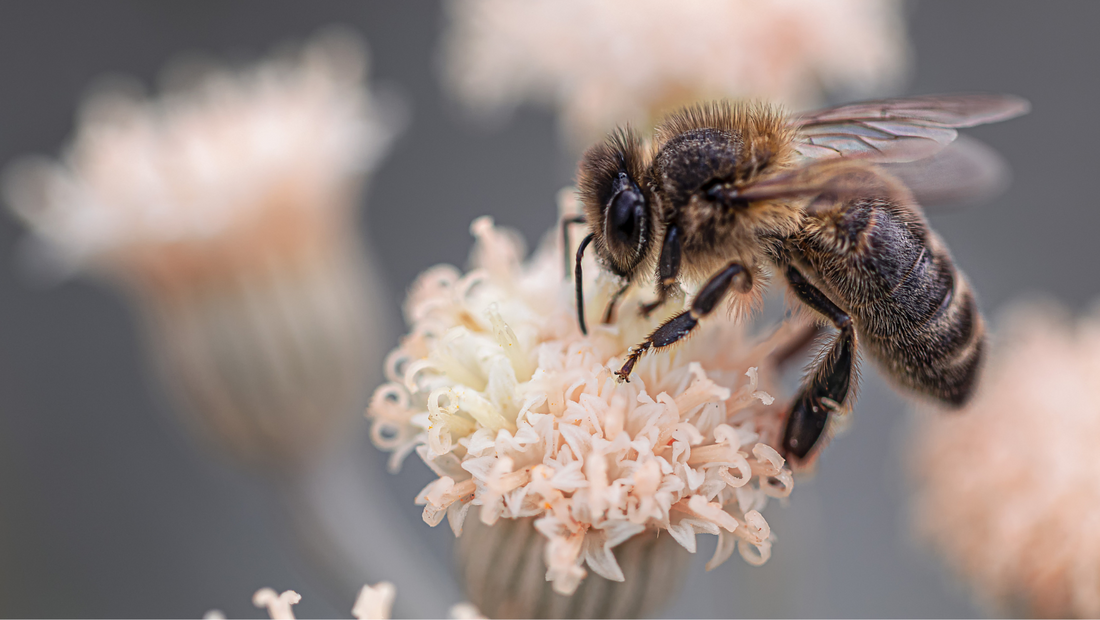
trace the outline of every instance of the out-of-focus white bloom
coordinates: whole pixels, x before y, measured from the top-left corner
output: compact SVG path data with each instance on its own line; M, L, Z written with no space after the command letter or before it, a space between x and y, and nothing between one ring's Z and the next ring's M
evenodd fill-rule
M362 588L352 609L352 616L358 620L389 620L396 591L394 585L389 582L380 582L374 586L366 585ZM295 620L292 606L301 601L301 595L289 590L278 595L272 588L262 588L253 595L253 602L256 607L267 609L271 620ZM475 606L466 603L461 603L453 606L450 611L450 617L462 620L475 620L483 617ZM208 619L212 614L221 612L211 612L207 614Z
M901 1L895 0L697 0L682 3L659 0L451 0L449 29L444 48L445 78L450 89L470 108L496 110L530 99L542 100L560 109L565 130L574 140L584 143L625 122L645 125L659 118L661 111L704 98L767 98L797 108L818 103L825 91L863 95L893 86L904 72L908 53Z
M1100 461L1095 456L1100 439L1100 311L1076 323L1063 309L1038 306L1016 311L1000 335L1001 345L990 357L991 363L975 400L962 412L922 412L917 428L912 473L916 487L913 518L916 531L935 546L949 564L972 584L981 600L1004 614L1017 605L1025 614L1046 617L1095 617L1100 615Z
M7 202L62 265L119 281L142 309L166 381L194 415L190 418L244 461L287 468L314 453L365 403L375 332L386 317L381 303L366 294L374 278L355 232L354 220L361 184L394 136L395 126L364 84L367 56L358 38L335 30L299 49L242 70L207 69L155 99L143 99L114 90L95 95L83 106L74 138L59 161L25 160L8 169L4 185Z
M469 603L460 603L451 607L449 611L450 617L456 620L486 620L486 616L483 615L477 607Z
M391 617L391 610L396 591L394 585L389 582L381 582L374 586L366 585L362 588L352 609L352 616L359 620L385 620Z
M288 590L278 595L272 588L262 588L253 595L253 604L259 608L266 608L271 620L295 620L292 606L300 602L301 596L292 590Z
M268 254L288 251L285 246L324 242L325 228L345 224L346 212L353 208L361 175L373 168L395 133L393 125L363 85L367 58L359 40L336 31L303 48L298 54L275 59L238 72L211 68L157 99L144 99L117 89L97 93L81 108L76 135L59 162L31 159L19 162L6 173L5 191L10 205L53 250L80 266L186 272L231 262L263 263Z
M412 331L386 361L390 382L376 390L369 412L375 444L394 453L394 465L414 449L440 478L425 487L416 500L425 506L424 521L436 526L445 516L458 536L471 509L481 522L535 517L534 525L545 539L546 578L559 593L573 593L586 575L585 565L608 580L621 581L625 577L611 550L642 532L665 531L687 550L695 552L697 532L719 535L718 548L708 567L718 566L736 550L753 565L767 561L774 536L761 513L769 497L784 497L791 492L792 475L775 449L784 411L769 394L772 374L768 355L787 333L782 329L766 341L753 338L741 320L709 318L685 345L641 359L630 382L621 385L614 376L628 349L678 308L664 308L665 314L645 319L635 309L648 294L641 285L624 298L616 323L594 326L586 338L577 327L572 284L563 278L561 248L549 243L527 264L521 263L522 245L483 217L471 226L476 239L472 271L464 275L449 265L429 269L413 284L405 309ZM599 316L615 284L593 267L586 272L589 316Z

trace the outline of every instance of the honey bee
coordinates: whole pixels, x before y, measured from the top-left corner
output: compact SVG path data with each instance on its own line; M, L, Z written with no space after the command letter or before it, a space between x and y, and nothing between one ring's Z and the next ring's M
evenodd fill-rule
M1009 119L1027 112L1027 101L1007 95L971 94L891 99L850 104L792 117L768 104L719 101L688 107L667 117L648 142L627 127L587 150L579 164L578 186L585 215L570 220L590 228L575 257L578 321L586 333L580 259L591 244L602 266L626 282L610 301L603 321L610 321L616 303L627 288L655 273L656 299L640 310L647 314L681 292L681 281L700 284L688 309L669 318L632 349L617 375L627 381L638 359L649 351L669 347L686 336L727 297L755 292L769 272L783 276L795 298L838 330L803 382L786 419L782 450L797 461L804 461L824 434L830 415L850 405L858 342L898 385L956 408L972 395L985 348L985 327L969 284L940 237L930 229L910 188L880 165L930 158L955 140L959 128Z

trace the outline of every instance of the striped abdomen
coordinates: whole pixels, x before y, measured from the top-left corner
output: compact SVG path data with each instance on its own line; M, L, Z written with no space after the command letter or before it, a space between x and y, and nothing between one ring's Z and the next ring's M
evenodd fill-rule
M860 199L814 224L797 241L798 250L835 302L852 316L861 344L899 384L954 406L963 405L973 392L984 353L984 324L965 276L956 269L947 248L915 209L894 200Z

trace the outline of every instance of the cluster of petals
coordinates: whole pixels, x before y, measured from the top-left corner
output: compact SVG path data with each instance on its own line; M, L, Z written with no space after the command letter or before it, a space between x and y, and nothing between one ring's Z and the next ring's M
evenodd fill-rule
M891 0L843 0L823 3L812 0L698 0L691 2L666 2L662 0L526 0L454 0L449 6L451 19L444 55L450 89L472 109L499 109L531 99L544 101L561 109L563 120L574 137L588 140L624 122L645 123L665 108L705 98L766 98L797 107L817 103L825 90L860 95L890 87L904 69L908 54L901 1Z
M422 273L410 292L405 311L412 331L386 361L390 381L376 390L369 412L375 444L393 452L393 467L414 449L439 477L418 494L425 521L434 526L446 517L457 536L470 512L487 525L503 518L536 517L535 528L549 540L546 549L547 578L558 593L571 594L590 569L608 579L622 581L624 576L611 550L645 529L664 530L693 553L698 532L719 535L718 549L708 568L722 563L737 549L746 560L757 565L769 558L773 535L761 512L770 497L785 497L792 489L792 476L774 448L781 408L767 392L770 372L766 360L775 339L754 339L740 320L709 319L683 347L644 356L627 384L614 375L628 349L669 314L644 319L636 309L645 291L630 292L623 300L617 322L592 326L587 337L577 327L572 284L563 278L560 246L550 241L525 265L516 237L482 217L471 226L477 242L468 274L446 265ZM597 314L616 283L593 267L588 271L589 313Z
M260 235L266 239L290 234L312 218L333 218L317 212L350 202L349 184L374 166L392 137L392 112L363 86L368 58L360 40L350 33L336 30L320 35L309 44L253 66L237 70L182 62L167 74L169 86L156 99L140 96L140 89L117 82L99 89L81 108L75 136L60 161L32 158L20 161L7 171L4 186L7 202L65 264L80 265L106 261L182 243L200 244L213 239Z
M1018 307L998 335L998 344L976 399L962 412L921 412L913 446L914 527L973 588L981 601L1003 614L1012 609L1044 617L1095 617L1100 615L1100 461L1095 457L1100 434L1100 313L1077 321L1056 306Z

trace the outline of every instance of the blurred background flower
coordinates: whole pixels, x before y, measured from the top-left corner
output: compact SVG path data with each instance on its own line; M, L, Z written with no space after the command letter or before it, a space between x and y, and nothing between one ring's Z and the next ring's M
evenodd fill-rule
M575 147L581 148L623 123L652 127L668 110L700 100L725 97L763 99L782 103L796 110L820 103L828 95L850 98L885 92L901 84L906 74L909 50L900 0L843 0L823 3L816 0L705 0L674 4L657 0L535 0L517 3L506 0L453 0L448 3L449 29L444 40L443 69L446 86L461 103L484 116L504 112L528 100L548 104L558 112L562 130Z
M179 60L168 72L165 93L146 100L116 84L101 88L81 108L75 136L59 161L25 158L5 171L4 188L8 203L35 234L29 249L40 273L86 272L120 286L142 314L157 367L185 422L236 460L267 476L279 498L276 506L292 535L284 538L307 556L305 565L336 591L379 573L380 558L413 542L395 533L379 538L361 519L382 527L387 516L360 498L372 486L370 472L353 472L346 456L348 429L358 423L383 355L378 343L390 319L379 281L354 223L364 184L404 122L397 102L375 96L366 85L368 58L363 40L351 30L332 27L301 46L287 46L264 62L236 68ZM445 603L447 589L431 586L438 576L418 571ZM344 480L343 502L331 500L335 478ZM411 606L423 614L434 598L420 595ZM273 609L290 610L284 596Z
M1064 309L1051 302L1014 308L999 334L999 341L977 398L961 412L922 411L919 417L911 464L915 487L913 523L916 534L932 543L946 563L970 585L992 614L1018 613L1048 617L1095 617L1100 614L1100 464L1094 456L1100 437L1100 312L1076 320Z
M397 590L391 582L380 582L373 586L368 584L362 587L350 614L357 620L390 620L392 607ZM259 608L266 609L271 620L295 620L293 606L301 602L301 596L290 589L279 594L270 588L262 588L253 595L253 604ZM451 607L449 617L465 620L476 620L484 618L476 607L468 603L459 603ZM224 619L224 615L217 610L206 613L205 620Z
M76 134L60 162L21 159L7 170L4 186L7 201L44 244L36 256L52 258L58 269L72 268L108 277L124 286L142 308L164 379L201 430L242 461L272 469L293 468L319 450L352 420L365 399L364 378L371 370L384 311L370 291L378 286L359 242L349 226L363 181L378 162L401 122L396 109L384 110L363 84L368 61L362 42L347 30L322 35L300 50L243 70L176 68L176 84L157 99L147 100L114 88L97 93L82 106Z

